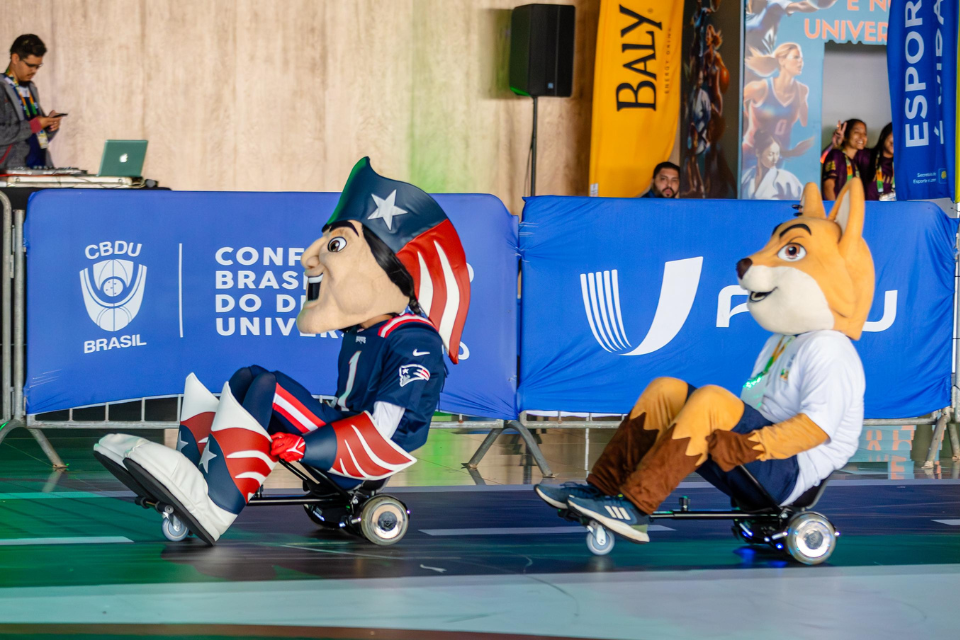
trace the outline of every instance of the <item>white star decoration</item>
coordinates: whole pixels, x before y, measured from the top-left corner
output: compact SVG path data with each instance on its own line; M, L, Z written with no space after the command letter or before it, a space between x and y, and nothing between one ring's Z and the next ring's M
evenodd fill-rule
M383 199L375 195L371 195L377 206L377 210L367 218L372 219L382 218L385 222L389 230L392 230L392 223L393 217L408 213L408 211L395 206L396 190L394 190L387 198Z
M205 448L200 460L199 465L204 467L206 473L209 474L209 462L218 456L212 453L211 448L208 442L208 446Z
M178 433L178 440L176 449L179 453L183 448L189 444L181 438Z

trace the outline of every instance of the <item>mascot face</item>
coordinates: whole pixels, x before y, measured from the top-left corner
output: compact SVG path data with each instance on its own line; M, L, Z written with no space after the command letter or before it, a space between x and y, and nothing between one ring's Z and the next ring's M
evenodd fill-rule
M802 200L802 215L776 226L770 240L762 250L738 262L737 269L740 285L749 292L748 310L761 326L774 333L797 334L815 330L838 330L854 340L859 338L872 303L874 287L874 271L872 258L862 235L864 216L864 194L860 179L853 179L844 186L828 217L815 184L806 185Z
M350 221L341 226L329 229L302 254L301 262L307 278L307 299L297 318L297 327L301 332L314 334L354 326L385 314L404 312L409 300L380 267L363 235L363 230L360 222Z

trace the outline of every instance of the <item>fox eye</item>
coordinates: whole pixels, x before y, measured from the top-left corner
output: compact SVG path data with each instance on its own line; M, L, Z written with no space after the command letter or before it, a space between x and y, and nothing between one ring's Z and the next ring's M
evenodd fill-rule
M333 253L342 251L347 245L346 239L342 237L333 237L329 242L327 248L329 252Z
M791 243L783 247L777 254L780 259L787 261L797 261L805 257L806 253L805 248L798 244Z

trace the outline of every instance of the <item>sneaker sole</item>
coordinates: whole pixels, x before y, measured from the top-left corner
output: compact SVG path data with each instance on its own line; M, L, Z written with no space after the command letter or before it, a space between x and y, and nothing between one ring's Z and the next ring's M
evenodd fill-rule
M634 529L628 524L610 518L599 513L583 507L572 502L567 503L571 509L577 513L595 520L611 531L639 544L648 543L650 540L648 533L638 531Z
M535 489L536 494L545 502L549 505L555 508L563 510L569 509L567 503L562 503L550 498L542 492L538 485Z

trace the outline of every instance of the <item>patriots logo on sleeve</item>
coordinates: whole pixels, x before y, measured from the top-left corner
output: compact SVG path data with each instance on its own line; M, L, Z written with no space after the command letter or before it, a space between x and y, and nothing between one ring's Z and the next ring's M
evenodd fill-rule
M400 386L403 387L412 382L419 381L428 381L430 378L429 370L424 366L417 364L408 364L400 367L399 371L400 381Z

